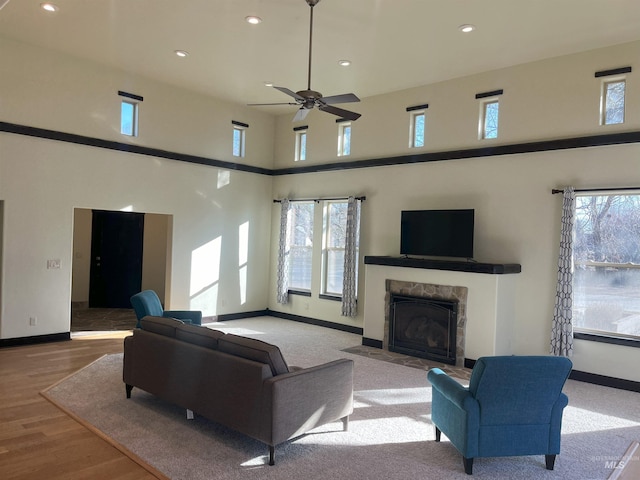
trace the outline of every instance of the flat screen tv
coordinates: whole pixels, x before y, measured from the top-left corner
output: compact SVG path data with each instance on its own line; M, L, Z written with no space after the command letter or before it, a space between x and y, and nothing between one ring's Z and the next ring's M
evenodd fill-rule
M409 255L451 257L472 259L474 242L474 209L459 209L457 210L418 210L401 212L401 244L400 251L401 255Z

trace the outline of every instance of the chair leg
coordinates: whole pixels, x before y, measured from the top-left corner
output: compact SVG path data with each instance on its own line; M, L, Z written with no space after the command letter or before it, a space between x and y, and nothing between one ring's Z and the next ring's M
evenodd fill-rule
M269 465L272 466L275 464L275 447L273 446L269 446Z
M552 455L545 455L545 459L546 467L547 470L553 470L554 468L555 461L556 455L554 454Z
M473 462L473 458L469 458L463 457L463 463L465 471L466 474L471 475L472 475Z
M133 385L130 385L126 384L126 398L131 398L131 394L133 387Z
M435 440L436 442L440 442L441 438L441 432L439 428L437 427L435 427Z
M349 423L349 416L346 416L342 418L343 426L343 431L348 431Z

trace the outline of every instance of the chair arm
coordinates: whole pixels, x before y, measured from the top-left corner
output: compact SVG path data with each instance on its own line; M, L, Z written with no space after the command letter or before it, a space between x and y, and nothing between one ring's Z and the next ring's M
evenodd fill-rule
M270 407L271 429L271 440L270 444L274 445L304 433L316 427L349 416L353 410L353 360L341 359L313 367L300 369L265 380L266 403Z
M172 310L165 310L162 317L173 318L183 321L190 321L192 324L201 325L202 321L202 311L194 311Z
M431 383L434 389L436 389L447 399L452 403L461 409L466 411L477 405L477 402L468 389L449 376L439 368L433 368L428 373L428 379Z

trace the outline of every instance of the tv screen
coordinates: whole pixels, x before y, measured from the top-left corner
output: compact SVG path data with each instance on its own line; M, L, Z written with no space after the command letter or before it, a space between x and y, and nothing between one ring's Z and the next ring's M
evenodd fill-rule
M460 210L425 210L401 211L401 241L400 254L405 255L412 255L473 258L474 232L474 209L462 209Z

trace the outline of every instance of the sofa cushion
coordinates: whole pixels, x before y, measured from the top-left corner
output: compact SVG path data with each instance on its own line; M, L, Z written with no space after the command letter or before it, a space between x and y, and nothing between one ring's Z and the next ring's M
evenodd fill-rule
M267 364L269 365L274 376L289 372L289 369L282 355L280 350L277 346L258 340L231 334L227 334L218 339L218 349L226 353Z
M185 324L183 325L178 325L176 329L175 335L178 340L184 341L193 344L212 349L218 349L218 339L225 335L223 332L198 325Z
M152 316L145 316L140 320L141 328L144 330L159 334L165 336L172 337L176 337L176 328L180 325L184 325L183 321L171 318Z

